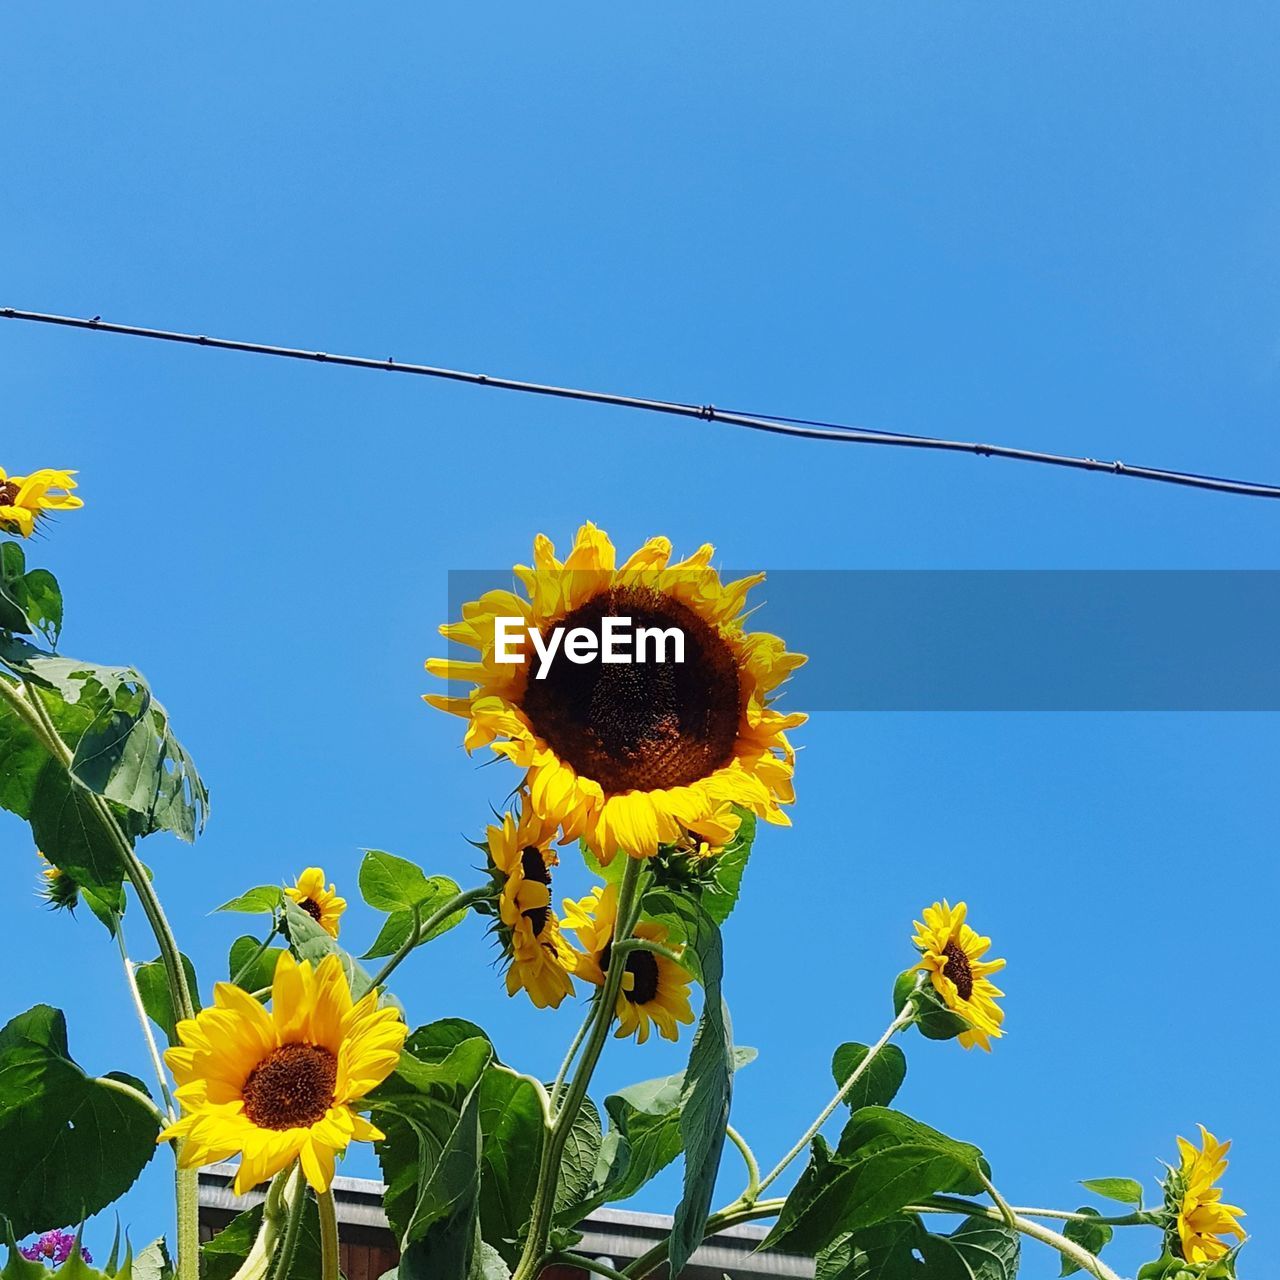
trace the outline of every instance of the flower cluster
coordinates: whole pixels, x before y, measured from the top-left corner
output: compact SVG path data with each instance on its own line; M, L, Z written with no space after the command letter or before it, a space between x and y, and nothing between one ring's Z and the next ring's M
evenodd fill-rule
M58 1267L69 1259L76 1246L76 1236L64 1230L56 1229L43 1233L30 1245L21 1247L19 1251L22 1257L33 1262L46 1262ZM93 1258L86 1248L80 1247L80 1255L85 1264L92 1264Z

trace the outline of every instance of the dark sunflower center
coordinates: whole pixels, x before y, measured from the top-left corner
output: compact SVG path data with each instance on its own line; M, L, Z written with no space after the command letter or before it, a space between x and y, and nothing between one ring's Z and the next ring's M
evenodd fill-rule
M533 846L526 846L521 852L521 865L524 878L550 887L551 882L550 868L545 863L541 850ZM534 936L538 938L546 927L549 914L549 907L538 907L524 911L523 915L530 923Z
M304 1043L294 1043L278 1047L251 1072L243 1088L245 1115L257 1126L273 1130L310 1126L322 1118L333 1102L337 1077L337 1059L330 1051L320 1046Z
M954 983L961 998L967 1001L972 997L974 982L969 957L955 940L946 943L943 953L948 959L942 973Z
M667 643L664 662L656 662L655 646L650 642L643 663L572 662L559 650L544 679L529 678L521 704L536 733L581 775L596 780L607 794L684 786L705 777L731 761L740 718L740 680L735 656L716 631L684 604L653 588L611 588L565 616L559 624L567 631L580 626L601 637L604 617L630 617L633 637L639 628L678 629L684 634L684 662L674 662L674 647Z
M655 999L659 985L659 969L656 957L646 949L629 952L626 962L626 969L633 977L633 984L630 990L623 993L628 1001L634 1004L643 1004ZM598 961L601 971L607 973L611 958L612 940L599 952Z
M0 482L0 505L12 505L19 493L19 489L18 485L11 481Z
M310 898L306 898L299 903L300 908L313 918L317 923L321 922L323 913L322 909L319 904Z

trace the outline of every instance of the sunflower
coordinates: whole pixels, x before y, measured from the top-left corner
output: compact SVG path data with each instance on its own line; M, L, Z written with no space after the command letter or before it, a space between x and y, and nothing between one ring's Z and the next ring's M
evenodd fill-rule
M678 1023L690 1024L695 1020L690 1005L691 974L669 957L639 948L627 953L621 991L618 995L615 1010L618 1020L617 1037L633 1035L640 1044L648 1039L651 1024L656 1025L660 1035L671 1041L678 1040ZM609 967L617 913L616 886L598 887L580 901L564 900L565 925L576 932L585 952L577 958L576 976L601 986ZM640 922L633 931L636 938L667 944L667 928L654 922Z
M776 824L790 824L781 806L793 802L794 751L785 734L807 718L773 708L776 688L804 661L774 636L744 630L744 599L763 574L722 584L709 545L673 565L669 540L654 537L617 567L614 546L603 532L587 522L562 563L545 535L534 540L534 566L515 566L526 595L494 590L463 606L461 621L440 628L443 636L479 651L479 661L428 660L430 674L474 685L467 697L426 696L428 703L467 719L466 750L489 746L524 770L536 815L557 825L565 841L583 837L606 864L619 850L646 858L687 831L720 826L734 803ZM629 617L633 627L678 632L684 639L684 662L574 662L558 651L542 678L531 678L526 661L497 661L496 618L513 618L547 638L555 627L584 628L599 638L609 617Z
M310 1185L319 1193L330 1188L336 1159L352 1140L375 1141L385 1136L352 1108L395 1069L408 1031L394 1007L378 1009L378 993L371 991L355 1004L337 955L326 956L315 969L284 951L275 970L271 1013L248 993L229 983L216 984L214 1006L177 1025L180 1045L165 1053L185 1115L161 1134L160 1140L181 1139L181 1167L190 1168L242 1155L234 1190L241 1196L297 1159Z
M65 909L73 912L79 901L79 885L73 878L51 863L41 851L36 853L42 864L38 895L51 909L58 910Z
M1170 1179L1166 1191L1171 1207L1176 1212L1177 1249L1185 1260L1191 1263L1213 1262L1230 1252L1232 1247L1224 1237L1231 1237L1242 1243L1246 1234L1237 1219L1244 1216L1243 1209L1221 1202L1222 1189L1216 1185L1228 1166L1227 1155L1231 1142L1221 1142L1201 1124L1201 1145L1199 1149L1183 1137L1177 1139L1181 1159L1179 1168Z
M550 845L556 829L536 817L524 802L518 819L508 811L499 824L487 827L487 850L498 896L499 935L509 962L505 980L509 996L524 988L537 1008L558 1007L565 996L574 993L571 979L576 955L561 931L560 923L551 906L551 871L559 862Z
M321 868L309 867L298 877L293 887L285 886L284 893L315 920L332 937L336 939L340 931L340 918L347 908L347 901L337 895L335 887L332 883L325 889L325 875Z
M39 470L29 476L10 476L0 467L0 531L25 537L32 536L37 520L46 512L78 509L84 505L82 500L69 492L77 487L73 471L46 469Z
M914 922L916 933L912 941L924 954L918 969L928 974L934 988L945 1004L969 1022L970 1029L961 1033L958 1039L966 1049L977 1044L989 1052L991 1039L1001 1037L1004 1014L995 999L1005 994L989 980L989 975L1005 967L1005 960L982 961L991 944L990 939L980 936L965 921L967 906L961 901L953 909L945 900L923 910L924 923Z

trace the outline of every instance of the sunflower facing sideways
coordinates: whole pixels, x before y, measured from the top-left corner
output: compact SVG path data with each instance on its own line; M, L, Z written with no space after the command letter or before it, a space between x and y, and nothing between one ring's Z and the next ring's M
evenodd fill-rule
M467 719L466 750L489 746L522 769L536 816L558 826L563 840L584 838L604 863L620 851L647 858L688 831L719 830L735 804L773 823L790 824L781 806L793 802L794 752L786 733L807 719L803 714L779 712L771 703L777 689L804 660L774 636L744 630L744 599L763 574L724 584L711 564L711 545L672 565L670 541L653 537L620 565L609 537L589 522L579 529L573 549L562 563L545 535L535 539L533 566L515 566L526 594L494 590L463 607L461 621L441 627L442 636L478 651L477 661L428 660L430 674L473 685L466 697L427 695L428 703ZM634 634L679 631L684 639L684 661L578 662L558 651L538 676L525 660L504 661L496 640L499 618L518 620L521 636L532 627L548 644L555 630L585 629L600 641L608 618L630 618Z
M634 1036L639 1044L647 1041L652 1024L663 1038L676 1042L679 1024L690 1024L695 1020L690 1006L691 974L668 957L637 948L626 955L623 983L616 1002L617 1037ZM575 931L585 951L578 956L576 976L602 986L610 963L617 909L616 886L598 887L580 901L564 900L565 926ZM641 921L634 929L633 937L666 945L667 929L658 923Z
M298 877L294 886L285 886L284 893L317 922L332 937L336 939L340 931L340 918L347 908L347 901L337 895L335 886L331 883L325 889L325 876L322 868L311 867L304 870Z
M50 511L67 511L82 508L84 501L70 492L77 487L73 471L41 469L28 476L9 475L0 467L0 531L27 538L33 534L37 521Z
M989 1052L991 1039L1001 1037L1004 1013L995 1000L1005 994L990 981L989 975L1005 967L1004 959L986 961L982 959L991 946L990 939L978 935L966 922L967 906L962 902L952 908L945 900L923 910L924 923L914 921L916 932L913 941L923 954L918 968L928 974L934 989L947 1007L968 1021L971 1029L960 1033L959 1041L966 1049L978 1045Z
M498 824L487 827L487 851L498 900L498 934L507 961L506 988L511 997L523 988L537 1008L558 1007L564 997L574 992L570 976L574 969L575 953L563 935L551 904L551 875L559 860L550 847L556 828L534 817L526 802L521 805L519 819L507 812Z
M1222 1188L1216 1185L1228 1167L1226 1156L1232 1143L1220 1141L1200 1124L1201 1148L1184 1138L1177 1138L1181 1164L1170 1176L1166 1184L1166 1200L1174 1215L1174 1225L1170 1233L1170 1242L1183 1259L1193 1264L1212 1263L1228 1254L1233 1249L1227 1238L1242 1242L1247 1237L1239 1221L1245 1212L1236 1206L1221 1202Z
M284 952L275 969L270 1013L250 994L229 983L216 984L214 1005L178 1025L179 1046L166 1051L165 1059L174 1076L184 1116L161 1134L160 1140L181 1139L179 1162L186 1169L241 1156L234 1189L241 1196L297 1159L308 1182L318 1192L329 1190L336 1160L352 1140L376 1141L384 1135L354 1110L360 1099L384 1081L397 1065L408 1029L393 1006L379 1009L376 990L354 1003L338 957L329 954L315 969Z

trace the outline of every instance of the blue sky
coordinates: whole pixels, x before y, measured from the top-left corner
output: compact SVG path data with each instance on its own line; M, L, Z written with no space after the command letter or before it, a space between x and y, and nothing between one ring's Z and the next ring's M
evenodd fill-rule
M1270 4L706 4L695 6L224 7L199 13L136 5L7 8L0 18L0 65L7 105L2 304L445 364L516 376L1265 479L1280 479L1275 430L1279 382L1280 16ZM509 565L541 529L563 543L589 517L626 546L663 531L683 550L713 540L725 565L769 568L1277 568L1277 505L980 459L807 444L599 408L9 324L0 325L1 466L78 466L88 506L39 547L70 600L65 651L146 671L214 790L214 817L203 843L146 850L204 986L221 975L237 921L204 913L240 889L318 862L351 891L361 847L385 847L465 879L477 828L513 780L462 755L457 725L419 703L452 569ZM961 898L1007 959L1008 1036L990 1057L915 1040L901 1105L985 1149L1011 1201L1075 1207L1078 1177L1152 1174L1198 1120L1236 1142L1227 1188L1250 1212L1249 1274L1280 1263L1270 1155L1277 1143L1272 965L1276 717L1262 714L829 714L802 730L795 827L762 838L726 942L737 1037L762 1053L741 1079L734 1117L765 1160L779 1155L826 1098L831 1048L880 1033L914 913L935 897ZM29 836L5 815L0 922L11 958L3 1016L43 1000L69 1008L73 1049L90 1068L144 1070L112 952L101 929L37 911ZM401 990L416 1020L463 1013L490 1026L503 1055L551 1071L577 1019L538 1013L502 995L480 930L458 931L409 966ZM137 1239L166 1227L168 1180L159 1158L123 1207ZM614 1050L599 1075L602 1089L676 1068L684 1047ZM670 1208L671 1176L647 1190L639 1207ZM1025 1276L1057 1274L1049 1255L1030 1255ZM373 919L355 907L347 933L370 937ZM1132 1271L1153 1239L1114 1256Z

